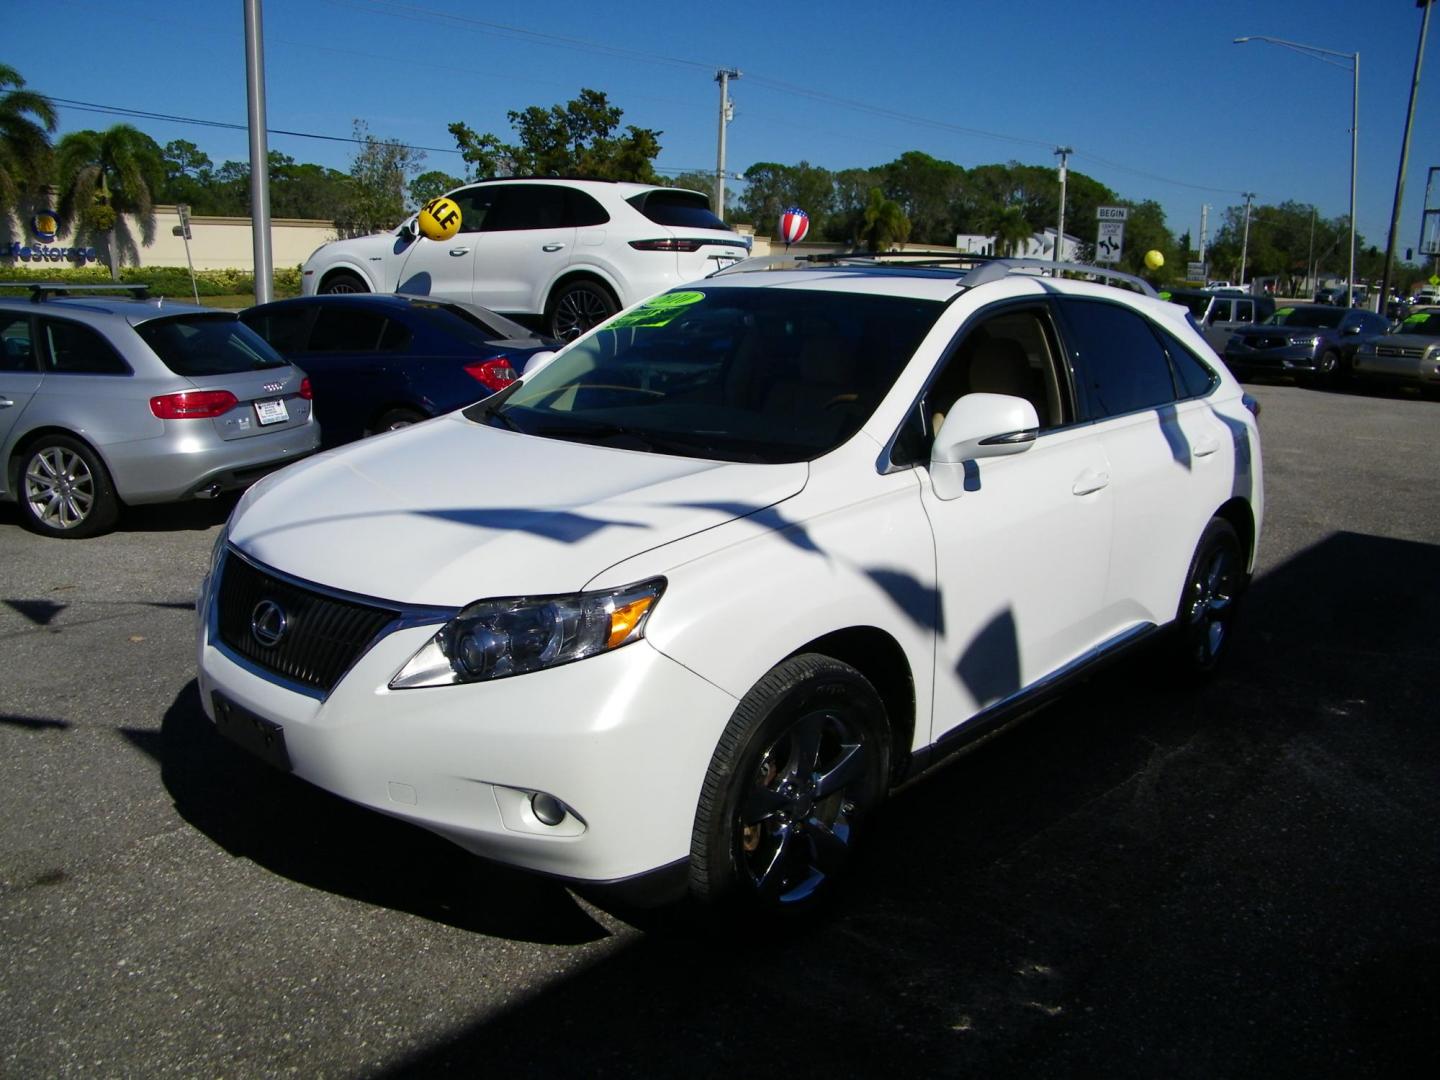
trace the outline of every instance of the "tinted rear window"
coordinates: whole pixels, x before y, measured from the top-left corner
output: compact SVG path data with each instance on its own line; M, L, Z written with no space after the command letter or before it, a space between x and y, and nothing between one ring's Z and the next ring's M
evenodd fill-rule
M659 224L672 227L714 229L732 231L711 209L709 199L702 194L677 189L673 190L657 190L635 196L628 201L648 219Z
M256 333L236 318L228 316L187 315L148 321L136 327L137 333L173 373L187 377L229 374L285 366L287 362Z

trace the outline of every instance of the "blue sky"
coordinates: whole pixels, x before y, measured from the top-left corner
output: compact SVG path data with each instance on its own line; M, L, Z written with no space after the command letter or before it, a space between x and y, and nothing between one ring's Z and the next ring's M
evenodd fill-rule
M269 127L347 137L357 116L380 136L440 149L454 146L445 126L454 119L509 138L506 110L566 101L583 86L604 90L632 124L663 130L662 170L714 169L718 66L739 68L727 163L734 172L764 160L839 168L880 164L914 148L968 166L1006 160L1053 165L1055 144L1074 146L1072 165L1130 198L1158 200L1175 232L1198 231L1201 202L1212 205L1211 224L1248 189L1263 203L1294 199L1335 217L1348 208L1351 72L1269 44L1232 44L1237 35L1271 35L1361 56L1358 224L1367 241L1384 247L1420 19L1414 0L1211 0L1207 2L919 0L690 4L548 1L500 4L463 0L264 0ZM1 60L19 69L33 88L58 98L230 122L246 120L241 0L195 0L184 6L148 0L0 0ZM1400 251L1416 242L1428 166L1440 166L1440 21L1432 18L1399 238ZM244 132L164 121L131 120L161 142L189 138L218 162L248 156ZM345 170L352 146L275 134L270 148ZM62 133L123 119L62 105ZM424 166L462 173L458 156L433 151Z

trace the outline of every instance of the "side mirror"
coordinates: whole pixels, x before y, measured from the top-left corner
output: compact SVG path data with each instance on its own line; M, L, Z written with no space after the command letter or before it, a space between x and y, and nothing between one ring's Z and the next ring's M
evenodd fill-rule
M1345 336L1357 335L1361 332L1362 328L1359 324L1351 325L1343 328L1342 333Z
M414 227L414 218L402 223L398 230L398 235L404 243L409 243L416 239L417 234Z
M966 463L982 458L1013 455L1028 449L1038 436L1039 421L1034 405L1024 398L988 393L972 393L958 399L947 415L932 445L930 472L933 489L938 497L946 500L959 497L967 486Z

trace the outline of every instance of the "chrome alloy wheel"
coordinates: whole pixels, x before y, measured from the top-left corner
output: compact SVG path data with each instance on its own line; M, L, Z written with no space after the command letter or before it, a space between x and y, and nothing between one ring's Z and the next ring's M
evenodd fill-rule
M1236 555L1229 545L1221 544L1213 548L1197 571L1191 584L1187 610L1187 627L1195 662L1202 667L1213 665L1224 647L1238 595L1239 576Z
M95 502L95 479L89 467L80 455L64 447L50 446L35 453L28 462L24 479L24 497L35 518L43 524L57 530L73 529L84 523L90 514Z
M827 708L803 713L763 752L749 790L740 799L734 831L737 867L760 898L783 905L805 900L836 873L848 857L856 795L866 782L869 753L863 729L840 710Z

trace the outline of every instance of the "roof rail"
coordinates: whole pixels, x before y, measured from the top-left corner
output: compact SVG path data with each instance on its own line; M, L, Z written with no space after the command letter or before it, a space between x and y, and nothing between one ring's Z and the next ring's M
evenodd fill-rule
M760 271L804 269L825 266L868 266L885 265L887 260L905 260L894 265L924 268L957 265L971 265L993 261L994 257L980 254L957 254L953 252L914 251L910 252L832 252L801 254L786 253L746 259L711 273L709 277Z
M970 288L1006 277L1013 271L1030 269L1074 272L1130 287L1146 296L1157 297L1156 291L1148 282L1137 276L1089 264L1060 262L1037 258L1003 258L993 260L967 274L962 280L963 286Z
M39 302L53 296L60 296L72 293L127 293L137 299L149 298L149 286L145 284L112 284L94 285L59 282L0 282L0 288L28 289L31 293L31 301Z

